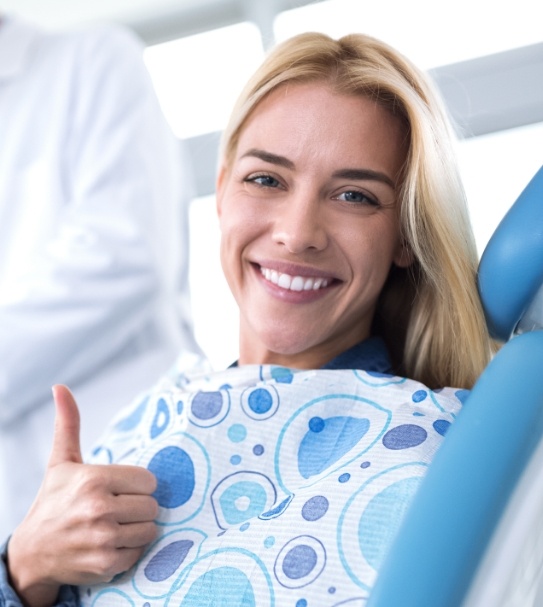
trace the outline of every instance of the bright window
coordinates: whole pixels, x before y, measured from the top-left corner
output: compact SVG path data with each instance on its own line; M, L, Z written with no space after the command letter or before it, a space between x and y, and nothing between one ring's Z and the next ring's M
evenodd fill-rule
M542 142L543 138L543 122L525 127L503 131L462 141L458 150L461 170L465 187L479 253L482 254L488 240L507 211L530 180L543 164Z
M492 0L456 0L452 2L442 2L434 0L393 0L370 2L363 0L326 0L281 13L276 19L275 32L278 42L303 31L320 31L336 37L356 31L362 32L384 40L402 52L424 70L542 41L543 33L540 20L536 14L538 4L532 0L515 0L514 4Z
M236 98L248 78L262 60L263 52L259 30L251 23L242 23L148 47L145 51L145 61L150 72L164 112L175 134L182 138L223 129Z

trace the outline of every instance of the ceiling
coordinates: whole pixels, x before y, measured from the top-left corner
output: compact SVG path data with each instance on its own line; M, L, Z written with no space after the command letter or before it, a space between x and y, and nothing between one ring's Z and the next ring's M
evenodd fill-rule
M432 57L438 44L463 47L493 33L498 41L503 40L525 41L526 45L436 68L431 71L441 89L462 136L468 137L543 121L543 40L539 20L530 18L530 9L534 0L516 0L517 10L501 9L493 2L482 0L473 5L470 0L461 0L441 5L436 14L435 1L417 0L405 4L404 0L391 0L378 4L364 0L335 0L350 22L379 31L384 26L396 27L409 39L421 38L422 58ZM286 10L309 4L326 5L317 0L29 0L0 0L0 11L17 13L47 28L61 29L85 24L110 21L122 23L133 28L149 45L246 20L254 21L260 28L264 40L273 40L273 24L275 15ZM488 10L492 10L493 22L488 21ZM433 48L427 45L434 40ZM389 19L393 12L396 19Z
M149 43L161 42L170 39L245 20L266 19L271 17L270 22L276 13L320 0L94 0L90 1L86 0L0 0L0 10L4 12L12 12L29 19L46 28L67 28L87 24L113 21L127 25L134 29Z
M91 2L84 0L1 0L0 5L4 12L13 12L26 17L46 27L55 28L69 27L85 23L108 21L130 22L134 20L145 19L158 13L164 13L176 10L180 7L188 7L199 4L198 0L92 0ZM205 4L205 0L201 2Z

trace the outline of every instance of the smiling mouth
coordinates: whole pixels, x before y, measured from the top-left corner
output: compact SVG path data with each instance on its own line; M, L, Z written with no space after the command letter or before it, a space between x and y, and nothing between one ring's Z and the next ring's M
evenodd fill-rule
M327 287L331 281L327 279L315 277L311 277L293 276L285 273L281 273L271 269L260 266L260 272L265 279L275 285L287 290L298 291L315 291Z

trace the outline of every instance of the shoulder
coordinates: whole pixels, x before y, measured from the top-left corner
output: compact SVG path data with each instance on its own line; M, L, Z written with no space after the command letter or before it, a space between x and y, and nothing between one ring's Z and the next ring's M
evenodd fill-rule
M143 58L144 45L134 32L120 25L101 25L60 32L48 33L40 38L43 54L49 55L49 65L57 65L56 69L64 74L72 83L73 91L93 91L102 97L101 101L116 99L124 99L128 103L142 103L152 91L152 83Z
M117 74L116 79L125 81L136 80L140 81L148 76L143 59L144 44L130 28L115 24L88 26L62 31L51 31L40 28L22 19L9 15L5 18L0 39L0 49L9 50L10 61L26 71L61 74L64 79L81 79L82 85L97 78L102 79L111 74Z

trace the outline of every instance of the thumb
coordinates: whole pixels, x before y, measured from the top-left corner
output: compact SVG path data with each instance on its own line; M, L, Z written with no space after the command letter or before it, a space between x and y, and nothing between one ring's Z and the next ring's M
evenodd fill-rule
M60 385L56 385L52 387L56 410L53 444L49 462L49 467L66 462L82 463L82 459L79 434L80 430L80 417L78 408L75 400L71 392L66 386Z

